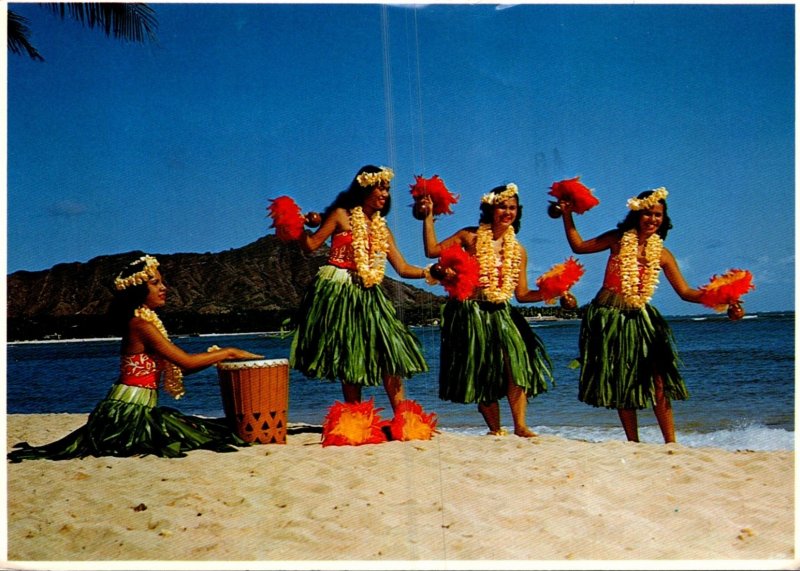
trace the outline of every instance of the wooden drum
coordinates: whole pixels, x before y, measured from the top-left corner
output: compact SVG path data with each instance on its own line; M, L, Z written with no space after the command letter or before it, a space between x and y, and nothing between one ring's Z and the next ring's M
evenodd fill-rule
M271 360L244 360L219 362L217 366L224 411L227 418L233 425L235 431L244 440L249 442L286 444L289 372L289 363L287 359L273 359Z

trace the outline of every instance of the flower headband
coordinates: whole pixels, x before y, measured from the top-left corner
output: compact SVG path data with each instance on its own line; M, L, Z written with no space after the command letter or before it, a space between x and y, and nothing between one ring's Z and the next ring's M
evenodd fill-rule
M517 185L513 183L506 184L505 190L498 193L490 192L484 195L481 199L481 203L492 205L495 205L496 203L505 201L518 195L518 189Z
M390 168L381 166L381 171L375 173L367 172L363 172L356 177L356 181L363 187L375 186L380 183L384 183L388 184L394 176L393 172Z
M666 199L668 192L665 187L660 187L656 189L655 188L652 194L642 199L634 198L628 198L627 205L630 210L637 211L647 209L653 207L661 200Z
M115 289L119 291L123 290L131 286L139 285L146 282L150 279L155 276L156 268L160 265L155 257L149 255L145 255L129 264L131 266L144 262L146 266L142 270L122 279L122 273L117 277L114 282Z

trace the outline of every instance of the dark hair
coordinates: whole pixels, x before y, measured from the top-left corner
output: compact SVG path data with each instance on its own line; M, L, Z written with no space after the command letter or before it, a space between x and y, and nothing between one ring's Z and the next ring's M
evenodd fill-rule
M632 229L638 229L642 211L630 210L624 220L617 224L617 228L622 232ZM663 218L660 226L656 233L664 240L666 239L669 231L673 226L667 211L667 205L665 199L660 199L658 202L663 205ZM653 194L655 190L648 190L640 193L637 197L639 200L645 198Z
M348 210L362 205L366 199L373 191L377 185L362 186L357 180L358 176L363 173L378 173L382 171L382 168L374 165L366 165L361 167L346 190L339 193L332 203L327 207L322 215L323 219L328 216L331 212L337 208L342 208ZM388 216L391 206L391 195L388 195L385 204L379 213L384 217Z
M484 224L491 224L493 220L495 205L481 202L480 207L480 216L479 223ZM518 206L517 214L512 226L516 234L519 233L523 209L523 206L520 204L518 194L515 196ZM494 194L499 194L507 190L507 184L493 188L490 192Z
M107 315L110 323L115 333L122 335L126 332L128 323L134 315L134 311L143 304L147 297L149 292L147 282L136 285L132 285L118 291L114 286L112 277L113 298L110 304ZM145 267L145 261L138 259L134 262L126 265L123 269L116 277L125 278L143 270Z

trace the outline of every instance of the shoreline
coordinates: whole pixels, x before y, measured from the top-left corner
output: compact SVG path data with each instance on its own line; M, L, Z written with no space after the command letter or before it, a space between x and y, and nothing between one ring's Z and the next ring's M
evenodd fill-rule
M68 338L46 339L30 339L6 341L6 345L82 342L111 341L119 341L121 337L96 337L92 338ZM179 334L173 336L174 339L179 339L203 337L221 337L259 335L277 337L287 334L286 331L259 331L224 333L217 333ZM677 319L697 321L724 321L729 319L726 314L708 313L669 315L664 316L668 321ZM525 317L526 321L533 326L569 322L580 322L580 317L574 318L560 318L548 315L542 315L531 317ZM794 309L788 310L772 310L745 314L744 319L750 320L754 319L787 316L794 316ZM408 327L415 328L436 327L436 324L412 324Z
M69 338L47 339L7 341L7 345L39 344L58 343L98 342L116 342L121 341L121 337L95 337L93 338ZM257 336L276 337L285 334L279 331L257 331L255 332L217 333L189 334L179 334L171 336L172 339L187 339L209 337L250 336Z
M784 568L794 563L794 453L737 451L622 442L588 443L547 435L532 439L439 433L430 441L393 442L355 447L321 447L319 433L301 427L284 445L258 445L223 454L199 450L179 459L94 457L56 462L39 460L7 465L9 561L51 561L55 552L62 561L253 561L265 564L293 561L319 568L322 561L367 561L374 565L394 561L424 561L437 568L469 561L486 568L492 561L557 563L561 567L601 561L713 561L748 560L748 567ZM35 445L55 440L84 423L85 414L7 415L7 446L25 440Z

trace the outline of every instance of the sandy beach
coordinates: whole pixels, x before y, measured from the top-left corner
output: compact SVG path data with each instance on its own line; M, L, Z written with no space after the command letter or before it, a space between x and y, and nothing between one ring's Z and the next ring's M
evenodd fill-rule
M745 568L795 568L794 453L731 451L621 442L589 443L548 436L531 439L439 433L430 441L393 442L355 447L321 447L319 432L302 429L288 436L286 445L257 445L224 455L198 450L181 459L106 457L64 461L29 461L8 465L7 567L44 568L40 561L93 562L99 561L252 562L247 568L301 562L297 565L318 568L325 562L368 562L372 568L393 562L414 561L416 567L492 567L494 562L581 568L605 560L670 562L720 562L719 568L736 568L731 560L744 560ZM85 415L7 415L7 445L26 440L36 445L55 440L85 422Z

